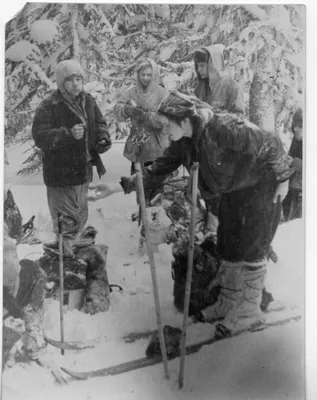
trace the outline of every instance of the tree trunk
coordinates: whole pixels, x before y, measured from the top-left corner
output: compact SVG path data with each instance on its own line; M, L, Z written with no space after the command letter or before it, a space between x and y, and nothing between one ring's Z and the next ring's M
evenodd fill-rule
M249 118L251 122L264 129L272 131L275 131L275 116L273 100L270 95L268 85L264 81L259 72L254 73L254 74L250 89L250 101Z

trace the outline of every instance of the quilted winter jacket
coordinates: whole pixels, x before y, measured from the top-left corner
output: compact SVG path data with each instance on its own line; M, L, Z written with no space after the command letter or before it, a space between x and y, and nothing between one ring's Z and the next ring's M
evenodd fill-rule
M87 159L86 136L88 133L88 151L91 157L92 164L97 167L99 176L103 175L106 171L102 163L99 153L103 153L111 147L111 140L107 130L107 123L92 96L83 92L85 103L85 109L87 116L87 126L84 137L80 140L75 140L70 131L73 126L82 122L78 115L71 109L58 89L41 102L36 111L32 129L32 133L36 146L42 150L44 182L46 186L57 187L61 187L69 185L80 185L88 181L87 166ZM97 145L100 140L105 140L105 144L101 147Z
M237 115L226 113L216 115L205 125L200 118L194 127L194 134L192 138L183 138L171 144L165 151L163 156L156 160L146 171L144 175L144 185L145 189L155 187L182 164L189 171L194 161L199 161L199 179L198 183L200 191L204 200L208 200L216 194L228 193L234 191L253 186L266 176L271 176L277 183L285 181L293 174L294 170L291 166L292 158L285 153L281 140L277 134L263 130L246 120L240 119ZM135 189L135 177L121 179L121 183L125 192L128 193Z

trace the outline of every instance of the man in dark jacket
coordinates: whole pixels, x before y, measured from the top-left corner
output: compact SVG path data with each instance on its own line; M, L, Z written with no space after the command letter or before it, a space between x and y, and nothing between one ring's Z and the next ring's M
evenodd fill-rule
M289 151L289 155L293 158L293 162L292 166L294 167L295 171L293 175L290 180L290 188L288 194L285 199L283 203L283 209L284 219L287 221L297 218L302 218L302 165L303 141L302 139L303 123L302 109L300 107L295 113L293 117L292 126L292 131L294 135Z
M173 90L161 103L158 111L162 116L162 123L165 131L172 143L162 156L144 171L144 188L154 187L182 164L189 170L194 161L199 161L199 175L198 184L201 195L204 199L211 193L222 194L219 210L219 223L217 243L217 252L221 260L218 278L220 286L220 294L216 303L199 313L199 320L213 322L221 319L225 320L217 328L225 334L236 331L243 317L251 323L262 315L260 307L269 249L279 223L281 211L281 202L288 192L288 180L294 171L290 166L291 161L283 148L280 138L276 134L265 131L233 114L225 113L214 114L208 109L197 111L194 97L187 96ZM119 184L98 185L91 188L96 190L95 199L103 198L120 191L128 193L135 189L135 176L128 178L124 177Z
M111 146L111 141L107 129L107 125L94 99L83 91L83 72L79 63L75 60L66 60L58 64L56 68L56 78L58 89L45 99L41 103L36 111L32 129L32 133L35 143L43 151L43 170L44 182L47 187L47 195L49 208L53 223L53 230L56 235L58 231L57 220L58 211L63 214L64 244L64 255L73 257L72 246L85 226L88 216L88 209L87 198L88 186L92 179L93 166L96 166L100 178L106 172L99 154L108 150ZM57 241L47 246L57 249Z
M223 45L218 44L207 47L204 47L194 52L195 71L196 71L198 82L194 92L199 99L209 104L215 109L223 109L238 114L244 115L244 109L243 98L239 87L235 81L224 73L225 68L223 52ZM209 199L206 199L207 215L205 230L214 236L217 234L218 220L217 216L220 202L220 196L210 194Z

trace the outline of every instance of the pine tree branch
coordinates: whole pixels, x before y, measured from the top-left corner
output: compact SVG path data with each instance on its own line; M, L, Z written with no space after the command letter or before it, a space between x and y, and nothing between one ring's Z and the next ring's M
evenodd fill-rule
M88 46L89 47L99 54L99 55L106 64L109 64L109 60L105 53L105 51L100 47L96 44L91 41L89 41Z
M104 23L108 29L111 35L112 36L116 36L116 35L112 27L112 26L108 20L105 16L102 10L98 7L94 5L91 5L96 12L100 18L100 21L98 22Z
M30 94L29 90L23 97L22 99L21 99L8 110L7 113L9 114L13 112L15 110L22 104L23 104L25 100L26 102L26 99L28 99L30 95Z
M125 80L131 80L131 78L125 77L118 78L116 77L106 77L102 76L99 74L93 71L86 69L85 70L85 71L97 77L101 80L108 81L121 81L121 82Z
M39 78L39 79L45 83L46 83L50 90L55 90L56 88L55 84L47 77L45 73L40 67L40 66L34 63L27 60L27 61L24 62L26 66L32 70Z
M69 40L67 40L65 44L58 49L57 51L47 58L45 59L44 60L42 65L43 69L47 70L50 66L56 64L57 60L62 54L66 52L71 45L73 43Z
M126 12L130 18L132 15L131 13L125 4L123 4L123 7Z
M78 5L75 4L72 8L71 22L73 38L73 46L74 58L78 61L80 61L80 41L77 28L78 20Z
M261 20L267 20L267 16L268 17L266 12L258 6L252 4L248 5L244 4L246 5L241 5L242 8L250 14L256 19Z

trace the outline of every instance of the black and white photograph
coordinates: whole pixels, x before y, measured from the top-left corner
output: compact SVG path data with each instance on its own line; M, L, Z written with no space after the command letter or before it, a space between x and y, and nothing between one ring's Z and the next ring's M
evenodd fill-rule
M3 26L4 55L3 198L3 277L1 399L6 400L113 400L117 399L134 400L307 400L305 357L305 316L306 131L307 110L306 19L310 8L302 4L86 3L29 3L25 3Z

